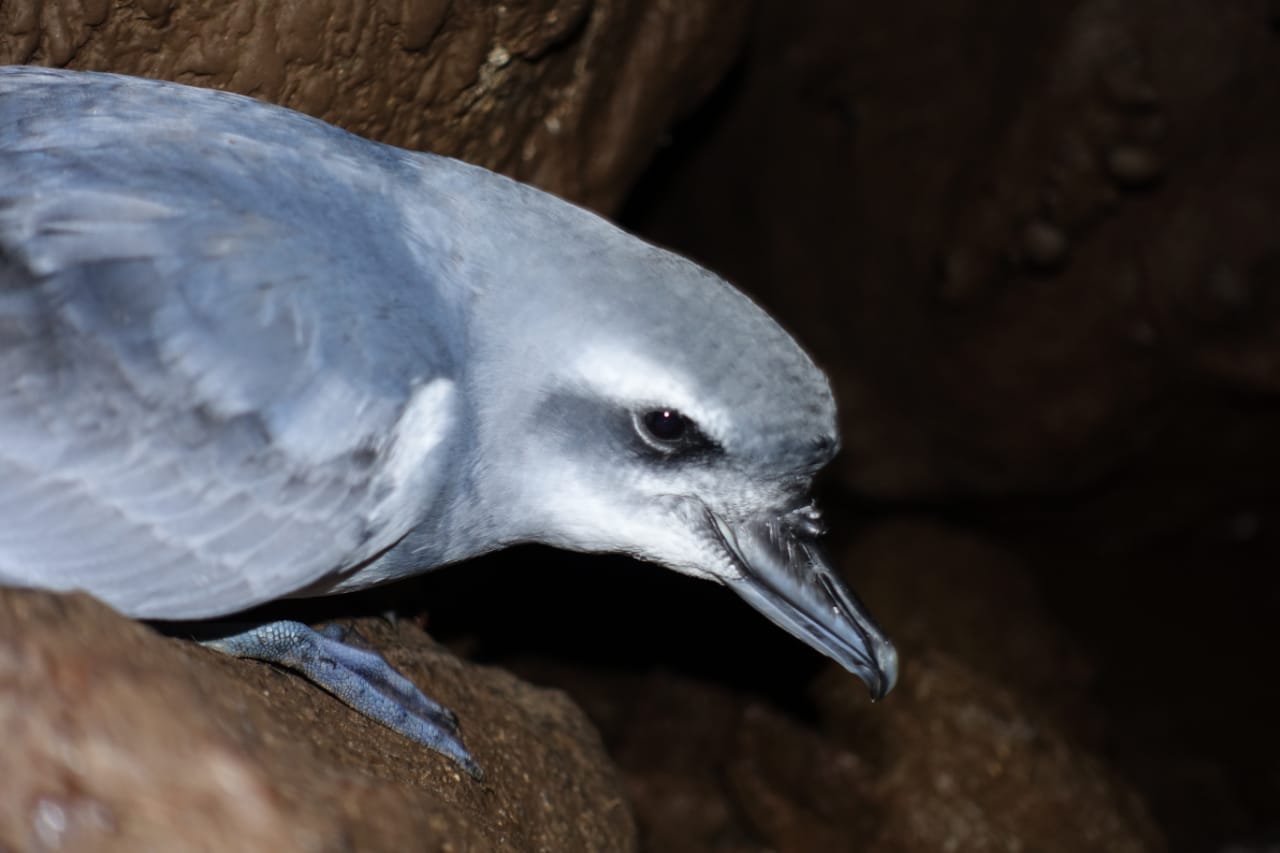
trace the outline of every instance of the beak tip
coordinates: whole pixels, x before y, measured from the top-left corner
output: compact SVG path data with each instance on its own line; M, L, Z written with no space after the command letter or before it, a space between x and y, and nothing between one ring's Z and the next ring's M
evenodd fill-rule
M874 702L882 699L893 689L896 684L898 676L898 657L895 647L887 640L882 640L877 646L875 653L874 678L870 685L871 698Z

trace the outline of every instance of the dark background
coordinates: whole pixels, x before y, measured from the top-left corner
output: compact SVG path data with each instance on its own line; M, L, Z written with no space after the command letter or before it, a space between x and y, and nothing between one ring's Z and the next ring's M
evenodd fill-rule
M709 102L677 128L623 209L625 225L712 267L754 295L807 345L831 375L841 404L846 449L820 487L847 577L903 647L903 683L922 676L936 653L995 678L1081 754L1096 756L1115 780L1136 790L1172 850L1275 850L1280 843L1280 692L1276 683L1280 498L1280 16L1274 3L852 4L767 0L759 5L748 51ZM478 654L567 687L593 712L629 776L651 847L662 832L646 826L646 805L664 820L653 754L685 747L680 688L654 671L706 682L822 731L809 685L825 664L723 591L631 563L528 549L426 580L432 628ZM642 725L595 696L622 678L652 713ZM716 835L726 848L759 836L747 816L743 837ZM894 695L873 713L894 715Z

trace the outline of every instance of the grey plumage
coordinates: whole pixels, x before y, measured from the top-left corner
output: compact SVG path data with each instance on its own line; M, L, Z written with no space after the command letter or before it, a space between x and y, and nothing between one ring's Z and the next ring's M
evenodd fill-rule
M10 67L0 70L0 583L60 589L83 588L133 616L173 620L221 616L279 597L356 589L522 541L626 552L731 585L782 625L861 674L879 695L891 686L896 665L889 644L824 566L804 506L810 478L837 450L835 408L826 380L799 347L760 309L715 276L542 192L454 160L377 145L296 113L225 93L109 75ZM676 440L655 436L644 418L652 411L680 411Z

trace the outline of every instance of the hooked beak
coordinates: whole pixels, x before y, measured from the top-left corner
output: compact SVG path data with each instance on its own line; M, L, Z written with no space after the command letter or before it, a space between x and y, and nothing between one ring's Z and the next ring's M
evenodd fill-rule
M783 629L844 666L866 683L875 701L890 692L897 679L897 652L863 606L838 578L817 546L816 538L822 531L816 510L809 505L778 518L730 525L708 510L709 528L739 570L739 576L725 581L730 588Z

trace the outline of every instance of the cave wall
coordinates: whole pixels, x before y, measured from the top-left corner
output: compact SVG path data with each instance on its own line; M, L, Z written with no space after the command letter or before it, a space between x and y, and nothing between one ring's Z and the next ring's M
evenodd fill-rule
M626 209L628 223L716 268L751 291L805 341L834 378L845 444L826 494L846 507L834 524L852 544L843 566L884 624L907 647L904 662L940 651L1014 689L1140 789L1175 851L1274 844L1280 820L1280 741L1268 721L1280 714L1280 694L1270 677L1280 552L1280 323L1280 14L1265 0L1212 4L1107 0L1054 3L869 4L762 0L747 57L694 120L681 127ZM959 529L995 551L1015 553L1045 610L1038 613L991 574L1002 560L976 560L968 547L939 546ZM1063 645L1043 646L1042 630L1063 631ZM1014 647L1028 657L1017 673L1008 664Z
M1280 412L1280 305L1276 300L1280 122L1280 57L1271 9L1264 0L1217 4L1099 0L1046 5L1015 3L899 4L890 9L838 3L762 4L753 53L718 98L716 115L686 130L692 138L651 210L637 201L633 220L649 233L695 254L760 296L813 348L835 379L843 410L845 446L839 470L850 489L881 500L1078 493L1110 479L1142 457L1211 454L1230 490L1265 455ZM1242 431L1237 447L1208 448L1203 437Z
M180 3L169 0L20 0L0 4L0 64L27 63L132 74L239 92L294 108L382 142L455 156L532 183L583 204L607 211L617 204L648 161L667 125L699 102L740 49L748 7L723 0L657 4L628 0L517 0L500 4L445 0L313 0Z
M1273 842L1280 796L1277 689L1269 681L1280 523L1280 297L1280 12L1265 0L1205 4L1130 0L875 5L837 2L574 0L508 2L9 2L0 3L0 60L118 71L231 89L295 107L383 141L464 157L604 211L726 274L777 314L831 373L841 407L844 449L823 487L841 565L904 652L901 692L872 709L854 682L722 596L591 559L521 551L393 595L395 605L424 601L432 631L462 651L570 691L604 739L563 698L460 663L407 624L359 623L380 649L444 688L479 754L501 757L485 787L471 787L437 764L395 757L396 745L280 673L183 650L83 601L3 593L0 680L13 728L24 726L24 774L7 773L0 839L14 846L91 839L118 850L181 833L189 809L228 818L189 825L211 845L235 850L234 822L249 819L265 839L302 839L314 849L401 849L406 842L494 849L813 850L1197 850ZM209 755L262 804L201 775L172 800L130 812ZM196 719L180 749L159 748L136 722L178 709ZM147 770L121 783L114 755ZM125 687L166 697L148 712Z

